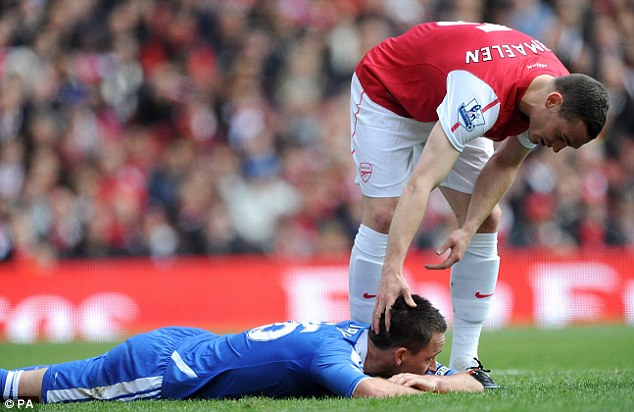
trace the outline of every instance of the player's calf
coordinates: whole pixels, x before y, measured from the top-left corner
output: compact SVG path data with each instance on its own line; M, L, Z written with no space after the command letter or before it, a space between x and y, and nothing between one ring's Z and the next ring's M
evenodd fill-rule
M48 368L45 367L33 370L15 370L11 371L0 369L0 391L3 401L9 400L13 401L24 400L22 401L40 402L41 398L43 376Z

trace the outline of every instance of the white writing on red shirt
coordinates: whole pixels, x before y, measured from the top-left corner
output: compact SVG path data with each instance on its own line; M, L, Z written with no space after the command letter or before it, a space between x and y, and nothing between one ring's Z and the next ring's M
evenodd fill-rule
M523 43L510 45L506 44L487 46L478 49L465 51L465 64L485 62L493 60L495 58L516 58L518 53L524 56L528 56L529 51L536 55L540 52L551 52L551 50L538 40L533 40L529 43L525 42Z

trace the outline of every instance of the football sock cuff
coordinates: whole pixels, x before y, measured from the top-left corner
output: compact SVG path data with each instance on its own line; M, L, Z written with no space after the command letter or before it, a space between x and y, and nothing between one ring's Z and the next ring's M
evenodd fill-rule
M8 374L8 371L4 369L0 369L0 395L2 395L2 400L6 400L4 393L6 383Z
M0 389L2 392L2 400L18 400L18 391L20 378L23 372L22 370L12 371L0 370Z
M355 238L354 246L361 252L366 255L374 257L378 259L382 262L385 256L387 247L388 235L376 231L364 225L360 225L359 230Z

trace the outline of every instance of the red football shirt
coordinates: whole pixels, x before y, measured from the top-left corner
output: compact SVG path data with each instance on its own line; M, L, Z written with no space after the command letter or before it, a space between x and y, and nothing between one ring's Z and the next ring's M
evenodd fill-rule
M434 122L439 120L453 145L461 152L466 142L479 136L485 136L495 141L501 141L508 136L520 134L528 128L528 118L519 112L519 102L533 79L545 74L557 77L570 74L550 49L536 39L505 26L485 23L447 22L435 22L418 25L400 36L387 39L367 53L356 68L356 73L363 88L371 99L396 114L423 122Z

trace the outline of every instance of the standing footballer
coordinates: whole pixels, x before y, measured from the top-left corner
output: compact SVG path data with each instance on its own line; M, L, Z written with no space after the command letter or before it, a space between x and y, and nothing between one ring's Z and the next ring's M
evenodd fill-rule
M525 34L501 25L459 22L436 22L418 25L400 36L387 39L368 52L356 68L351 87L351 149L358 171L357 181L363 193L362 221L351 253L349 294L351 317L357 321L370 322L377 331L379 315L391 308L397 296L403 293L408 304L414 305L402 272L405 256L424 216L430 192L438 186L454 212L460 226L436 252L440 255L451 250L443 263L425 265L432 270L452 268L450 280L455 329L449 367L459 370L477 366L478 346L482 325L488 314L498 275L497 231L501 213L497 204L511 184L520 164L536 145L548 146L556 153L567 147L578 148L596 138L605 125L608 106L607 91L599 82L583 74L570 74L547 46ZM503 142L494 154L493 142Z

